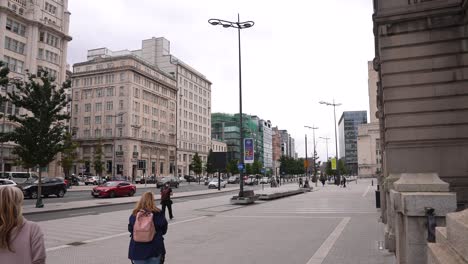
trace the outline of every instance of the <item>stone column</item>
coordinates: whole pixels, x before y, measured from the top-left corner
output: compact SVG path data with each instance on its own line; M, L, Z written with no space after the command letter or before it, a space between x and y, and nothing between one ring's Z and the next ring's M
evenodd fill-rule
M385 205L385 211L383 214L383 222L386 224L385 229L385 248L391 252L395 252L396 241L395 240L395 226L394 219L395 211L390 196L390 191L394 189L394 183L400 179L400 174L391 174L384 179L382 189L384 199Z
M449 187L448 183L442 181L436 173L404 173L400 175L400 179L393 184L394 189L390 191L390 197L393 209L395 210L394 219L396 239L396 249L397 263L402 264L427 263L427 223L426 208L433 208L436 216L437 226L445 226L445 215L456 210L456 193L449 193Z

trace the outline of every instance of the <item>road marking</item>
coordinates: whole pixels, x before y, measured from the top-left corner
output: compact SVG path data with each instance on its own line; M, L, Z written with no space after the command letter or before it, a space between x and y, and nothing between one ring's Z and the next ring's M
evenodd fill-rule
M72 214L67 214L70 216L78 216L90 214L96 213L93 211L89 211L91 212L87 212Z
M216 217L231 218L277 218L288 219L293 218L312 219L342 219L342 217L332 217L334 216L328 217L322 217L304 216L269 216L271 215L265 216L254 216L248 215L250 216L232 215L219 215Z
M370 187L372 186L369 185L364 193L363 193L362 197L365 197L368 193L370 191Z
M328 237L307 263L308 264L322 264L322 263L332 248L334 244L339 237L346 226L349 222L351 218L349 217L345 217L337 226L334 230Z
M124 232L122 233L116 234L89 240L81 241L82 243L87 244L96 242L110 239L123 236L129 236L129 232ZM168 224L170 226L178 224L190 222L195 221L202 219L207 218L206 216L200 216L202 217L198 217L185 220L176 222L172 222ZM72 247L72 245L63 245L45 249L47 253L48 252L59 250L66 248Z

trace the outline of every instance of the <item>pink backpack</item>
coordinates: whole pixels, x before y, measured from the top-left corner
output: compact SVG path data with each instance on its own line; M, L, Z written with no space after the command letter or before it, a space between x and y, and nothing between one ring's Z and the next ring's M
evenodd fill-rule
M151 242L155 236L156 232L153 220L153 213L141 210L137 214L135 223L133 229L133 240L136 242Z

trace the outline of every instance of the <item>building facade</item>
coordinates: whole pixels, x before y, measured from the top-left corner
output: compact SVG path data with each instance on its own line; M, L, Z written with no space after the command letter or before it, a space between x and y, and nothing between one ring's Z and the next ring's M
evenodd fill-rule
M367 111L344 111L340 119L338 124L339 130L339 143L340 150L339 155L340 159L344 158L345 164L349 173L354 174L358 174L358 158L357 149L358 129L359 125L367 123Z
M219 140L213 139L211 141L211 148L212 152L227 152L227 144L224 142Z
M26 77L26 72L35 73L41 69L48 71L50 76L54 77L57 84L62 84L66 79L68 42L72 39L69 35L69 27L70 13L68 9L68 0L55 1L47 0L28 1L24 0L0 0L0 24L2 28L0 32L0 58L10 70L9 77L22 79ZM5 171L19 171L24 169L15 165L17 158L12 152L14 145L6 143L1 146L0 155ZM52 162L45 170L43 175L50 176L57 176L62 175L62 169L56 162ZM21 114L22 111L9 103L5 103L0 106L0 112L10 114ZM3 126L2 131L7 132L15 129L15 124L6 119L2 120ZM6 94L3 89L0 94Z
M83 163L75 165L74 173L92 174L96 173L93 167L94 153L98 145L102 145L103 155L102 159L105 163L104 175L135 178L137 176L149 175L162 176L172 175L175 169L176 149L176 111L177 89L175 79L137 56L129 52L113 52L107 49L100 49L88 51L88 61L75 64L73 68L72 87L73 85L72 126L74 138L80 144L79 158Z
M280 131L277 127L273 127L272 130L272 143L273 169L275 175L277 174L280 167L280 163L279 161L281 157L282 153L282 146L281 135Z
M273 142L272 129L272 125L270 120L260 120L259 122L260 128L263 133L263 165L264 167L269 169L273 169Z

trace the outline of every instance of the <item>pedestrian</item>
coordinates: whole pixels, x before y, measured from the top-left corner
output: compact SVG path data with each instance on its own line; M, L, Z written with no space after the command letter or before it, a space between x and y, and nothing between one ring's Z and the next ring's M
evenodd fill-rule
M7 186L0 188L0 263L23 263L46 264L46 254L44 242L44 236L38 224L25 219L22 214L22 208L24 197L22 192L19 188Z
M162 210L165 215L166 208L166 206L169 212L169 218L172 219L174 218L172 211L172 203L173 203L171 199L172 193L173 195L172 190L167 182L161 190L161 200Z
M299 187L303 187L303 182L302 178L299 178Z
M306 178L304 182L304 186L302 187L306 188L310 188L309 182L310 181Z
M130 233L130 238L128 258L135 264L158 264L162 263L166 253L163 235L167 233L168 224L163 211L156 207L153 192L144 192L141 197L129 218L128 230ZM145 222L150 216L151 218L149 224L145 224ZM146 239L144 242L140 240L145 237ZM152 230L152 232L146 232L146 230ZM144 228L150 226L150 228Z
M346 188L346 178L347 177L343 176L343 181L342 179L343 184L343 188Z

